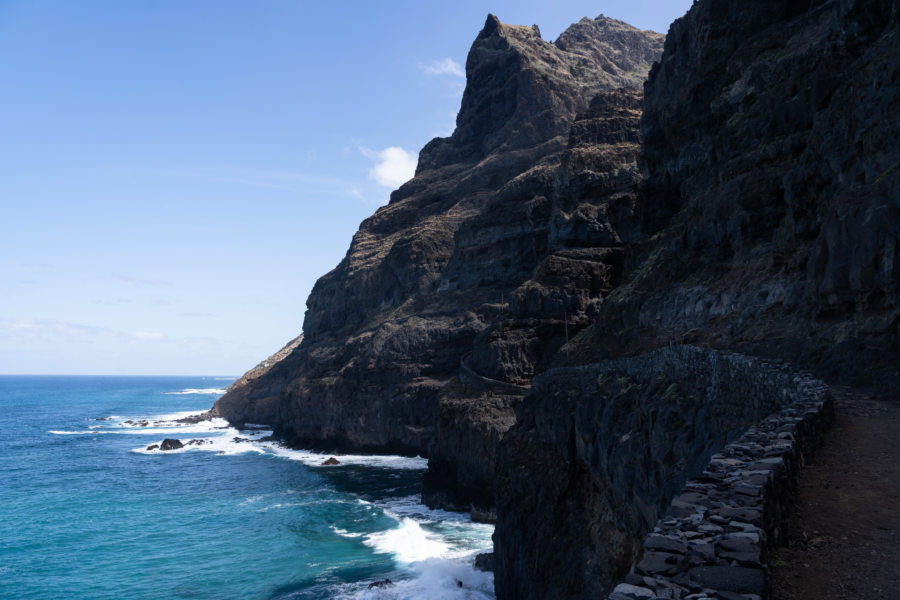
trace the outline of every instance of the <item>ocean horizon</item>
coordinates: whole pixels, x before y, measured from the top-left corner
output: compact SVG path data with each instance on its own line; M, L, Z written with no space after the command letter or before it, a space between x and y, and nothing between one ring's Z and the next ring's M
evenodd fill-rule
M208 410L234 378L215 376L0 375L0 540L0 598L68 598L331 599L493 598L493 576L473 569L474 555L491 548L492 525L472 523L468 515L429 509L420 503L421 478L428 461L417 457L324 454L290 449L266 438L272 433L261 423L240 431L219 419L197 423L178 422L180 418ZM166 451L154 447L167 438L180 440L184 447ZM334 467L321 464L333 455L340 463ZM369 588L370 584L388 579L393 584Z

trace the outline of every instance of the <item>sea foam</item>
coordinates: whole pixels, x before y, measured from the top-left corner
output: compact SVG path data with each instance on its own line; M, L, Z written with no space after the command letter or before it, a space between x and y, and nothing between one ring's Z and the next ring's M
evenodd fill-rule
M468 514L428 509L416 495L382 500L374 503L357 497L355 502L392 518L397 525L388 529L373 532L351 531L331 524L330 529L339 537L357 540L377 553L391 556L400 570L392 585L369 589L365 582L338 585L331 594L336 598L363 600L410 600L424 598L439 600L487 600L493 598L493 575L475 570L473 564L475 553L490 549L493 526L471 522ZM278 442L263 439L273 434L271 430L255 429L239 430L218 419L186 424L178 420L200 413L189 411L144 417L118 417L101 422L88 431L53 431L62 435L103 433L158 436L157 440L132 450L138 454L165 455L189 452L211 452L221 455L233 455L248 452L267 454L302 463L310 467L326 469L349 465L384 469L423 470L427 468L427 460L420 457L327 454L287 448ZM257 505L257 511L265 512L313 504L323 501L315 497L289 499L295 492L289 490L275 495L257 495L248 497L241 505ZM179 449L166 451L146 449L166 437L178 438L185 446ZM341 463L336 467L322 466L323 462L333 455ZM140 426L144 420L149 426Z
M451 547L435 535L426 533L419 523L410 518L403 517L397 528L366 535L363 542L377 552L391 554L396 560L407 564L431 558L443 557L451 553Z
M453 560L434 558L414 563L409 570L410 578L398 580L387 586L371 588L363 587L358 584L345 586L333 596L339 600L420 600L426 598L430 600L489 600L494 598L493 589L493 574L479 571L472 566L472 560Z

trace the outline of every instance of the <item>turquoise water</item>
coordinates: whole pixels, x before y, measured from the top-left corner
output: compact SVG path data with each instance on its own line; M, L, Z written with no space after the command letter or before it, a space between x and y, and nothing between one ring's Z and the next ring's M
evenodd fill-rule
M471 569L474 553L490 547L491 526L470 523L465 515L430 510L418 503L424 459L339 456L339 467L319 466L326 456L286 449L260 439L268 433L261 428L238 432L220 420L191 426L172 422L179 415L207 410L231 381L216 378L78 377L1 376L0 381L0 598L143 599L172 598L218 599L435 598L492 599L492 576ZM167 437L204 442L169 452L145 449ZM368 590L369 582L390 578L396 585Z

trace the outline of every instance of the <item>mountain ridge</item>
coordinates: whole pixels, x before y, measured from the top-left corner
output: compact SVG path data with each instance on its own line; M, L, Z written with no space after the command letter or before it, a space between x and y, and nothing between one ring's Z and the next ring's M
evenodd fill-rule
M261 414L276 422L276 433L296 445L330 450L387 451L430 456L433 467L425 498L432 504L469 510L491 519L493 456L502 433L515 421L513 407L522 394L499 395L458 377L464 357L480 376L516 385L526 383L564 340L586 324L601 291L610 288L621 259L621 243L608 219L628 220L637 174L639 88L652 61L662 50L663 36L602 17L575 24L558 38L566 50L542 39L537 28L506 25L490 14L468 53L467 83L453 136L430 141L420 153L415 177L391 194L390 202L362 223L340 265L318 280L308 300L302 342L264 375L226 393L212 410L233 422L258 422ZM479 459L457 464L476 448ZM600 60L615 46L616 61ZM604 154L593 156L588 147L603 147Z
M421 151L415 177L392 194L390 202L362 223L343 262L319 280L309 298L302 342L260 376L219 399L212 411L238 424L269 414L278 434L292 444L326 450L387 451L428 455L423 497L429 505L471 511L474 518L499 521L496 536L499 598L547 597L580 581L601 594L639 553L634 546L673 486L653 486L670 454L684 459L686 478L698 459L678 450L677 401L690 382L664 387L653 374L641 374L639 387L617 379L594 396L598 363L685 344L792 362L829 380L894 388L900 381L900 150L895 143L900 137L900 7L897 0L826 0L752 3L700 0L661 37L604 17L577 22L552 43L542 40L536 27L504 25L491 14L473 44L466 67L468 83L453 136L432 140ZM639 401L647 407L625 415L659 440L639 462L640 515L603 495L634 496L603 456L574 452L577 442L597 434L597 422L583 418L557 431L543 423L557 398L574 414L597 414L601 395L616 407ZM580 516L576 524L563 521L571 511L528 514L529 506L562 506L565 500ZM527 492L528 502L516 502L494 486L499 479ZM606 558L582 569L581 557L599 543ZM547 564L528 563L529 551L546 548L554 553ZM572 387L572 373L590 373L583 385ZM523 537L508 527L533 524ZM618 439L630 432L609 427ZM557 574L548 564L567 565Z

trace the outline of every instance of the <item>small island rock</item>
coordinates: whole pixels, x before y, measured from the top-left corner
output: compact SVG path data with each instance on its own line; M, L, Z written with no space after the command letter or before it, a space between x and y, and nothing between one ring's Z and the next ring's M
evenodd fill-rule
M180 440L167 438L162 441L159 447L160 450L165 451L183 448L184 446Z

